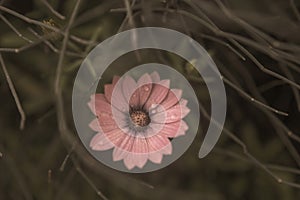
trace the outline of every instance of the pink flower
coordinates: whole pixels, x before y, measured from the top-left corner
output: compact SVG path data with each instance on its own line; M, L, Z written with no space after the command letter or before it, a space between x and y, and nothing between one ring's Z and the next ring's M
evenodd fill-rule
M93 113L98 117L90 123L90 128L97 132L90 142L90 147L96 151L102 151L114 148L112 157L114 161L123 160L125 165L129 170L135 167L143 168L148 160L159 165L162 161L163 155L170 155L172 152L172 146L170 139L183 135L188 130L188 126L183 119L190 111L187 105L187 100L181 98L182 91L178 89L169 89L170 80L160 80L160 76L156 71L151 74L147 73L140 77L137 82L129 76L123 78L114 76L112 84L105 85L105 90L104 94L96 94L91 96L91 100L88 104Z

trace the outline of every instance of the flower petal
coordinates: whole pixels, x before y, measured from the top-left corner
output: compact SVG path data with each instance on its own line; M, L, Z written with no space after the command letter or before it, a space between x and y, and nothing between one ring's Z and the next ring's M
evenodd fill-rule
M134 79L129 76L126 76L123 81L122 86L123 93L126 101L130 106L134 107L139 105L139 95L135 94L137 93L136 91L138 87L137 84Z
M117 130L113 130L108 132L103 132L103 133L109 141L110 141L116 146L120 146L120 145L122 142L127 136L126 132L125 134L121 129L115 129Z
M170 140L166 137L161 135L154 135L154 136L147 138L149 151L150 153L155 152L157 152L163 149L169 144L170 144Z
M111 98L112 96L113 90L118 81L119 81L120 77L118 76L114 76L113 79L112 84L108 84L104 85L105 96L108 102L111 102Z
M150 161L154 162L152 163L160 164L162 161L163 154L160 152L151 152L153 153L149 153L148 157Z
M161 134L169 138L174 138L186 134L184 133L188 130L188 126L185 121L181 120L176 122L164 124L164 125L163 129L157 134Z
M90 143L90 147L94 150L104 151L105 150L112 149L110 148L114 147L114 144L109 140L107 138L104 134L100 133L99 133L95 135L92 139Z
M174 106L165 111L154 114L151 116L151 120L156 123L170 123L178 121L185 117L190 111L190 109L186 106L187 102L186 100L180 100L180 102Z
M138 85L140 102L139 102L142 107L148 99L152 89L152 80L149 74L147 73L146 72L138 81Z
M149 110L152 105L157 105L161 103L166 97L169 91L170 80L163 80L159 82L158 83L153 85L151 93L149 97L144 106L144 109Z
M144 133L144 135L143 135L145 138L152 137L152 136L157 134L163 129L164 125L165 124L161 123L150 122L150 124L148 124L148 126Z
M167 155L171 155L172 153L172 146L171 142L165 146L161 151L163 154Z
M89 125L89 126L93 131L100 132L101 130L99 123L97 118L93 120L92 121Z
M97 115L96 112L95 108L97 103L97 105L101 104L101 102L108 103L104 95L102 94L93 94L95 95L91 95L90 100L88 103L88 105L90 109L93 113L95 115Z
M106 132L119 128L119 125L122 129L126 124L126 115L113 107L108 103L103 94L97 94L93 96L92 95L91 100L88 104L90 108L94 110L93 112L97 115L98 119L98 125L100 125L100 127L96 127L96 123L94 120L91 128L94 130L98 131L98 128L102 129L105 133ZM94 101L95 105L93 107L93 103ZM116 124L116 119L118 122L118 124Z
M118 161L123 159L130 153L126 151L125 151L118 147L115 147L113 151L113 161Z
M148 159L148 154L136 154L135 157L136 155L135 162L136 166L140 167L138 168L143 168L146 163Z
M127 100L125 98L123 92L123 82L121 82L119 81L114 88L113 91L111 102L112 105L120 111L124 113L128 113L129 109L129 105Z
M122 140L119 145L117 145L119 150L122 151L127 152L131 152L133 147L134 141L135 138L130 135L125 133L126 135Z
M164 99L160 105L166 110L178 103L181 98L182 94L182 90L178 89L171 89L168 93L167 97Z
M155 71L150 74L153 84L154 83L156 83L160 81L160 74L159 76L158 72Z
M128 153L124 159L125 160L123 160L126 167L130 170L134 168L135 166L136 161L134 155L133 155L130 153Z
M140 167L138 168L143 168L146 163L148 159L148 154L142 154L130 153L124 158L124 162L125 166L129 169L131 169L135 166Z
M140 154L144 154L149 152L148 147L147 138L143 137L135 137L134 140L133 148L132 148L131 152Z

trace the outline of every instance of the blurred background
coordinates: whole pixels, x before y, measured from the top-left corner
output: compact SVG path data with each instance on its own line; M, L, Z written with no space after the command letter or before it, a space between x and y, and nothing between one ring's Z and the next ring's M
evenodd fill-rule
M57 0L0 0L0 7L0 187L0 200L36 200L115 199L147 199L248 200L252 199L263 200L276 199L295 200L300 198L300 124L300 99L299 94L300 84L300 0L254 0L250 1L228 0L123 0L108 0L104 1L78 0L61 1ZM213 151L203 159L199 159L197 155L209 122L210 100L207 89L200 76L190 64L177 56L167 52L152 50L144 50L127 54L119 58L106 70L103 82L98 91L103 91L103 84L111 82L113 75L121 75L129 69L142 63L159 62L173 67L188 79L196 92L201 104L201 119L199 131L193 144L183 156L169 166L158 171L144 174L128 174L111 169L98 162L86 151L78 138L73 122L71 108L71 98L74 79L82 61L97 44L112 35L131 28L146 26L154 26L174 29L190 36L201 44L209 53L217 65L224 78L227 93L228 109L226 123L221 137Z

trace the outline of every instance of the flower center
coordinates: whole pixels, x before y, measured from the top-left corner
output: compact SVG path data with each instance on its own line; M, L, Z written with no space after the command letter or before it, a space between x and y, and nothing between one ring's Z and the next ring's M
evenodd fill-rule
M151 121L150 117L149 117L148 113L141 110L135 110L137 111L132 111L130 114L131 119L132 123L136 126L143 127L148 125Z

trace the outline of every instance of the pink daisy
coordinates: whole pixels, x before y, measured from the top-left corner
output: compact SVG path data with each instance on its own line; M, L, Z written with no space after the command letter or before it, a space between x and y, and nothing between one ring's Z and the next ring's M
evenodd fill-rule
M136 167L143 168L149 159L152 163L160 164L164 155L170 155L172 151L171 139L185 134L188 129L187 125L183 119L190 111L187 105L187 100L181 98L182 92L180 89L170 89L170 80L160 80L160 76L156 71L151 74L147 73L140 77L137 83L131 76L126 76L122 78L115 76L112 83L105 85L105 93L92 95L88 105L97 118L93 120L90 124L91 129L97 132L90 142L90 147L96 151L103 151L113 148L113 153L112 157L114 161L124 160L124 165L130 170Z

